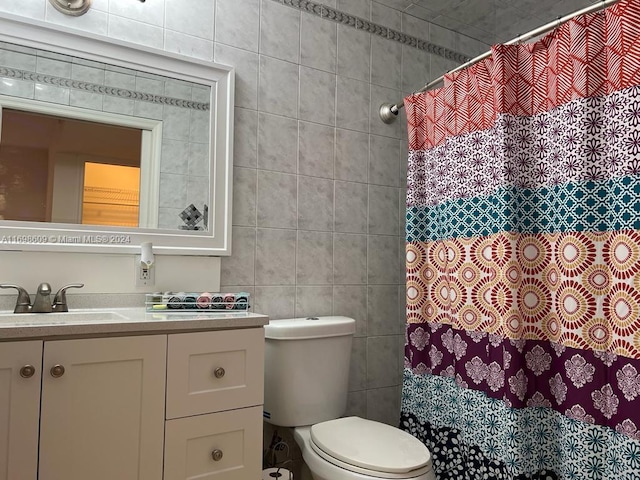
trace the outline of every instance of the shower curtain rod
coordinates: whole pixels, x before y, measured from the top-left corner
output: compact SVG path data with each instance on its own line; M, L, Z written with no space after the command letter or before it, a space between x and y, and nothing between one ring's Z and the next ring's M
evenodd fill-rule
M527 33L519 36L505 43L506 45L510 45L525 41L550 31L556 28L560 25L577 16L594 12L605 8L617 2L619 0L602 0L602 1L550 22ZM385 103L380 106L379 115L382 121L387 124L392 123L398 116L400 109L404 107L403 101L395 104ZM452 73L468 67L491 56L492 51L490 50L482 54L451 70L446 73ZM424 92L441 82L444 78L444 74L436 79L428 83L420 89L414 92L414 94Z

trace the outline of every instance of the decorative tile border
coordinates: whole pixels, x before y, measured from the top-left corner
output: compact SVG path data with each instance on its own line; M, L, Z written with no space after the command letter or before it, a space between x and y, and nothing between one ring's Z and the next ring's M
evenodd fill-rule
M186 100L161 95L145 93L127 89L107 86L83 81L43 74L7 67L0 67L0 77L12 78L46 84L64 88L68 88L133 100L137 100L152 103L172 106L194 110L208 111L210 107L209 103Z
M278 3L304 11L334 22L366 31L372 34L413 47L444 58L461 63L467 62L470 58L456 51L434 44L430 42L395 30L387 27L341 11L323 4L308 0L271 0Z

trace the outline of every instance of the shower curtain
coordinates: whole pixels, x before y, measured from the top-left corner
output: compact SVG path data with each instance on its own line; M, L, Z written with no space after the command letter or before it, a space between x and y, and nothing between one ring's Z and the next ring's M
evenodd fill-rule
M623 0L603 11L574 18L534 44L493 46L492 57L446 77L442 89L412 95L405 100L409 131L406 260L407 282L407 322L401 427L423 441L431 450L438 479L524 479L639 480L640 470L640 0Z

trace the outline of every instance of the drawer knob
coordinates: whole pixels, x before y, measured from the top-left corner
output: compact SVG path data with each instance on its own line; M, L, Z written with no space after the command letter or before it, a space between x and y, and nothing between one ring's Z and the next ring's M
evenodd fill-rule
M213 460L215 461L219 461L221 460L223 456L223 452L221 450L217 449L216 449L214 450L213 450L211 455Z
M51 377L58 378L64 375L65 371L65 369L62 365L56 364L50 370Z
M225 373L225 369L221 367L219 367L214 370L214 376L219 379L224 377L226 372Z
M20 373L21 377L25 378L29 378L33 376L35 373L35 368L31 365L27 364L20 369Z

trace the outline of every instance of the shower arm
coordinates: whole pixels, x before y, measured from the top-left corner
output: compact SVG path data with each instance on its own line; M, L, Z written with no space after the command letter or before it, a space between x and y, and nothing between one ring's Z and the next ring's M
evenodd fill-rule
M519 36L505 43L505 45L511 45L526 41L530 39L550 31L577 16L594 12L601 10L617 2L619 0L602 0L602 1L565 16L559 17L555 20L533 30L525 34ZM382 104L379 109L379 115L382 122L389 124L393 123L399 114L400 109L404 108L404 103L401 101L395 104L387 103ZM449 74L466 68L491 56L492 51L490 50L482 54L447 72ZM425 92L443 81L444 74L412 93L415 94Z

